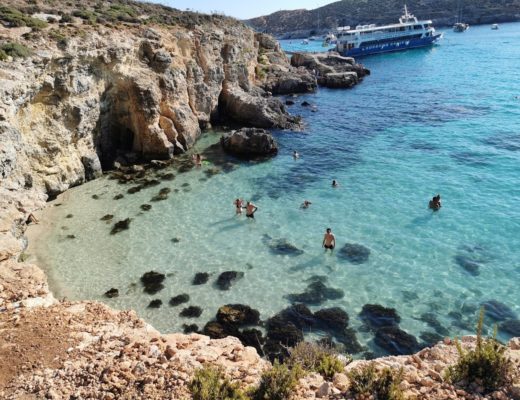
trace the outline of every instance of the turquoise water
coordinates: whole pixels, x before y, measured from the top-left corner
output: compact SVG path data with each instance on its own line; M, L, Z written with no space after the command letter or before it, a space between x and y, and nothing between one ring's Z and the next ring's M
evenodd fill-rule
M310 309L338 306L348 312L360 342L379 355L383 351L373 344L373 334L363 329L357 315L364 304L373 303L396 308L402 319L400 327L413 335L435 331L422 314L431 313L451 336L472 333L479 304L491 300L500 301L520 317L520 142L520 45L520 24L502 24L499 31L491 31L489 26L474 27L462 34L447 32L444 40L433 48L372 57L361 60L373 73L352 90L325 90L299 97L289 111L304 116L305 132L274 132L281 148L278 157L263 163L228 160L233 166L213 175L212 164L177 175L173 181L127 195L128 186L103 178L69 191L47 213L49 230L28 249L47 268L53 289L59 298L101 300L117 308L132 308L163 332L180 331L185 323L196 323L201 327L216 314L219 305L242 302L259 310L264 320L290 304L285 295L302 292L313 275L326 275L330 286L344 290L345 296ZM165 289L154 295L143 294L138 278L149 269L166 273ZM371 250L367 263L353 264L336 257L344 243L359 243ZM204 309L200 318L183 318L178 315L183 306L169 307L169 298L182 293L190 294L190 304ZM276 255L270 251L265 234L274 239L285 239L305 252L299 256ZM235 216L233 201L237 196L254 201L259 208L254 221ZM229 291L218 290L213 283L220 272L230 270L245 272ZM129 230L110 236L111 225L99 220L104 214L114 214L114 221L132 217ZM338 247L334 254L324 253L320 243L327 226L336 234ZM428 200L440 192L444 207L436 214L427 209ZM218 142L219 134L209 133L198 142L196 152ZM195 272L213 273L207 285L191 286ZM175 189L164 202L149 202L162 187ZM479 265L479 274L470 273L459 264L462 259ZM102 294L112 287L120 290L120 297L106 300ZM151 299L162 299L164 305L158 309L146 308ZM299 105L304 99L315 106L315 112ZM298 207L306 198L313 203L306 211ZM142 203L153 204L149 212L139 210ZM294 160L290 154L297 149L302 158ZM340 182L339 188L331 188L332 178ZM126 194L122 200L112 200L119 192ZM505 340L512 335L500 332L500 338Z

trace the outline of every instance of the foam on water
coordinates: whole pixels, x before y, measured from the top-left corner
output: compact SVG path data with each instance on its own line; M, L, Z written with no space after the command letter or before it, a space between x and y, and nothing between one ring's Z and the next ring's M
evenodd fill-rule
M462 35L447 32L444 42L435 48L372 57L361 60L373 72L362 84L349 91L320 90L317 94L299 97L290 111L302 114L307 125L304 133L274 132L281 148L278 157L263 163L237 162L234 170L207 178L208 165L177 175L173 181L127 195L128 186L103 178L68 191L48 213L49 227L47 234L32 242L29 251L47 268L52 288L59 298L101 300L117 308L132 308L163 332L179 331L186 322L202 325L214 316L219 306L229 303L245 303L261 311L261 317L266 319L289 304L286 294L303 292L312 275L327 275L329 285L344 290L345 296L314 308L339 305L349 313L354 329L362 325L356 317L365 303L376 303L396 308L402 318L401 328L415 335L433 331L420 315L432 312L452 336L472 332L477 309L482 302L493 299L505 303L520 317L518 286L520 282L520 104L519 48L520 24L503 24L497 32L485 27L474 27ZM337 250L346 243L360 243L371 250L368 262L355 265L337 258ZM141 275L150 269L168 274L164 290L155 295L146 295L138 281ZM188 319L177 316L184 306L169 307L169 298L182 293L190 294L190 304L204 308L200 318ZM259 208L254 221L234 215L233 200L238 196L255 201ZM269 238L286 240L305 252L298 256L275 255L268 249ZM214 283L220 271L237 270L246 274L227 291L218 290ZM322 250L321 243L325 227L333 228L339 247L333 255ZM109 235L113 222L131 217L130 229L116 235ZM433 213L427 209L428 200L437 193L442 194L443 210ZM164 202L149 202L162 186L175 189ZM197 145L196 152L218 141L219 134L206 134ZM207 285L190 285L195 272L211 272ZM381 352L372 343L372 334L359 330L358 339L377 353ZM478 276L462 268L466 260L480 265ZM103 293L111 287L119 288L119 298L103 299ZM164 300L160 310L146 308L155 297ZM304 99L317 107L317 113L298 105ZM104 214L115 214L111 225L99 220ZM313 203L307 211L298 208L305 198ZM292 150L298 149L302 158L293 161ZM139 208L145 202L153 205L147 213ZM341 182L339 188L331 188L332 178ZM447 315L454 311L462 313L462 319ZM123 200L112 200L117 193L125 193Z

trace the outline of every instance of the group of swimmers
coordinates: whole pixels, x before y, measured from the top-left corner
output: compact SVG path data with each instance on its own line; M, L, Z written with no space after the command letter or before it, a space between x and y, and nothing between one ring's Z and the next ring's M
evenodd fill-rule
M244 202L242 199L238 198L234 201L233 205L234 204L236 208L236 212L237 216L242 214L242 210L245 209L246 211L246 217L254 219L254 214L258 209L258 207L250 201L247 202L245 207L243 206Z

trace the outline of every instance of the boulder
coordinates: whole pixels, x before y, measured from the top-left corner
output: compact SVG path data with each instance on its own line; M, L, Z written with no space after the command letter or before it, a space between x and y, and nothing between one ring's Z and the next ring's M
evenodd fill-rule
M187 294L181 294L171 298L169 302L170 306L177 306L181 304L189 302L190 298L191 297Z
M160 308L162 305L162 300L158 299L154 299L149 303L148 308Z
M361 345L357 339L356 334L354 329L350 328L346 328L339 332L334 332L335 339L344 346L344 350L349 354L356 354L361 352L366 349Z
M92 155L82 156L81 161L83 165L84 169L85 176L85 180L88 181L95 179L102 176L102 170L101 163L97 154L90 154Z
M309 329L315 325L316 325L316 320L313 314L307 306L303 304L293 304L276 314L276 317L280 318L284 320L288 323L294 324L297 328L302 329Z
M362 321L368 326L372 329L377 329L381 327L388 326L397 326L401 320L401 319L397 312L394 308L387 308L377 304L365 304L362 309L359 315Z
M110 233L113 235L123 231L129 229L129 225L131 221L131 219L130 218L126 218L125 220L118 221L113 227Z
M293 347L304 339L302 330L298 328L291 322L289 322L280 316L276 315L268 320L266 325L267 331L267 337L270 341L274 341L283 344L283 345Z
M196 306L190 306L186 308L185 308L181 311L179 315L182 317L191 318L197 318L202 314L202 310L200 307Z
M209 273L204 273L198 272L200 273L196 273L193 279L192 284L193 285L201 285L207 283L207 282L209 279Z
M259 312L246 305L238 304L229 304L223 306L219 308L216 317L218 322L225 325L241 326L246 325L254 325L258 324L259 320Z
M229 290L229 289L236 280L240 279L244 276L244 272L231 271L227 271L222 273L221 273L218 278L216 283L217 287L221 290Z
M186 334L195 333L199 333L199 329L198 325L194 324L183 324L183 333Z
M222 324L216 321L210 321L204 326L203 330L203 334L208 336L213 339L221 339L231 335L236 336L238 331L234 330L230 330L230 327Z
M224 150L228 153L242 157L272 156L276 154L278 150L277 143L269 132L263 129L251 128L244 128L226 133L221 137L221 144Z
M516 313L508 306L496 300L489 300L481 304L485 311L485 315L495 321L515 320L517 317Z
M316 281L309 284L304 292L300 293L286 295L287 299L293 302L297 302L312 305L319 305L328 300L338 299L344 297L344 293L343 290L330 287L327 287L322 281Z
M520 337L520 320L506 320L499 325L499 329L506 332L511 335L515 336L516 337Z
M338 307L334 307L330 308L322 309L314 313L317 320L326 326L334 330L343 330L348 327L349 318L348 314L342 309Z
M350 88L359 83L359 79L356 72L337 72L333 73L329 73L318 78L318 84L325 87L330 88Z
M367 262L370 254L370 250L364 246L359 244L346 243L338 252L338 257L349 261L354 264L361 264Z
M476 262L464 256L459 254L454 257L455 262L461 267L469 273L474 276L478 276L480 273L479 268L480 270L480 265Z
M114 298L119 296L119 292L118 289L114 288L112 288L108 290L108 291L104 293L105 297L110 298Z

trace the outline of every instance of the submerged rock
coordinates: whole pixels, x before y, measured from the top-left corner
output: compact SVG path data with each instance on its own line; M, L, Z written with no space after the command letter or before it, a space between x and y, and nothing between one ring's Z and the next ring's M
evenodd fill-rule
M252 327L251 329L244 329L243 331L239 332L237 336L240 340L244 346L249 346L254 347L257 351L259 355L262 355L263 353L262 345L266 342L261 331Z
M361 264L367 262L370 254L370 249L369 249L362 245L358 244L347 243L339 250L338 255L339 258L345 259L354 264Z
M179 243L180 241L180 239L178 238L172 238L171 241L173 243Z
M479 268L480 270L480 265L477 263L466 257L462 255L456 255L454 259L456 263L469 273L474 276L478 276L480 273Z
M125 197L124 196L123 194L119 194L113 197L115 198L112 199L116 200L119 200Z
M140 278L141 282L144 286L144 291L149 294L154 294L158 292L164 288L164 286L162 283L166 277L164 274L153 271L149 271Z
M221 145L226 152L242 157L252 157L274 155L278 152L278 147L276 142L270 133L270 132L264 129L250 128L243 128L241 129L226 133L221 137Z
M150 200L153 202L163 201L168 199L168 194L164 193L159 193Z
M489 300L481 304L485 311L485 315L495 321L499 321L512 320L517 319L516 313L508 306L496 300Z
M438 320L435 314L433 313L423 313L420 318L421 321L425 322L436 331L439 335L448 336L449 336L449 331L445 328L442 325Z
M506 332L511 335L515 337L520 337L520 320L506 320L499 325L499 330Z
M376 331L374 342L380 347L387 351L391 355L406 355L415 353L419 349L419 345L415 337L402 330L397 326L383 326Z
M316 281L309 284L304 292L295 294L290 294L285 297L292 302L304 303L311 305L318 305L323 303L324 301L329 300L339 299L344 297L344 293L343 290L330 287L328 287L320 281Z
M152 206L153 205L146 204L144 204L140 206L141 210L146 211L147 211L151 210Z
M274 341L283 344L283 345L292 347L303 340L304 338L302 330L297 327L291 322L287 322L287 320L278 315L277 315L267 320L266 328L267 330L267 338L272 342Z
M334 336L336 340L344 346L344 350L349 354L355 354L360 353L366 349L362 346L357 339L355 330L351 328L346 328L339 332L335 332Z
M196 273L193 279L192 284L195 285L201 285L207 283L207 282L209 279L209 273L201 272L197 273Z
M117 222L113 227L110 233L113 235L119 233L124 230L128 230L131 220L132 219L128 218L127 219Z
M318 321L334 330L343 330L348 327L349 318L348 314L342 309L338 307L334 307L330 308L322 309L314 313L314 315Z
M294 304L284 309L275 315L275 317L285 320L288 323L294 324L297 328L302 329L310 329L316 324L316 320L313 314L307 306L303 304Z
M216 318L219 323L223 324L238 326L249 325L254 325L258 324L259 320L259 312L246 305L238 304L230 304L219 307Z
M190 298L191 297L187 294L181 294L171 298L169 302L170 306L177 306L181 304L189 302Z
M158 299L154 299L149 303L148 308L160 308L162 305L162 300Z
M112 288L103 294L105 295L104 296L108 298L114 298L119 296L119 292L117 288Z
M108 214L104 216L99 220L104 221L111 221L113 219L114 215Z
M213 339L221 339L231 335L237 336L237 330L230 330L230 327L227 326L216 321L210 321L203 327L203 334L208 336Z
M142 187L140 186L134 186L136 187L132 187L127 190L127 193L130 194L134 194L142 190Z
M199 333L199 329L198 325L194 324L183 324L183 333L186 334L195 333Z
M221 273L218 278L216 283L217 287L221 290L229 290L232 285L235 281L240 279L243 278L244 274L243 272L231 271L228 271Z
M422 341L423 341L425 345L430 346L432 346L443 340L443 336L433 332L424 331L426 332L421 332L420 336L419 336Z
M190 306L186 308L185 308L181 311L179 315L182 317L191 318L195 318L199 317L202 313L202 309L200 307L196 306Z
M400 323L401 319L397 312L394 308L387 308L383 306L376 304L365 304L362 309L359 315L362 321L368 326L372 329L377 329L381 327L388 326L396 326Z
M275 239L270 241L268 245L270 250L273 254L282 255L297 256L301 255L305 252L299 249L295 246L290 243L285 239Z

